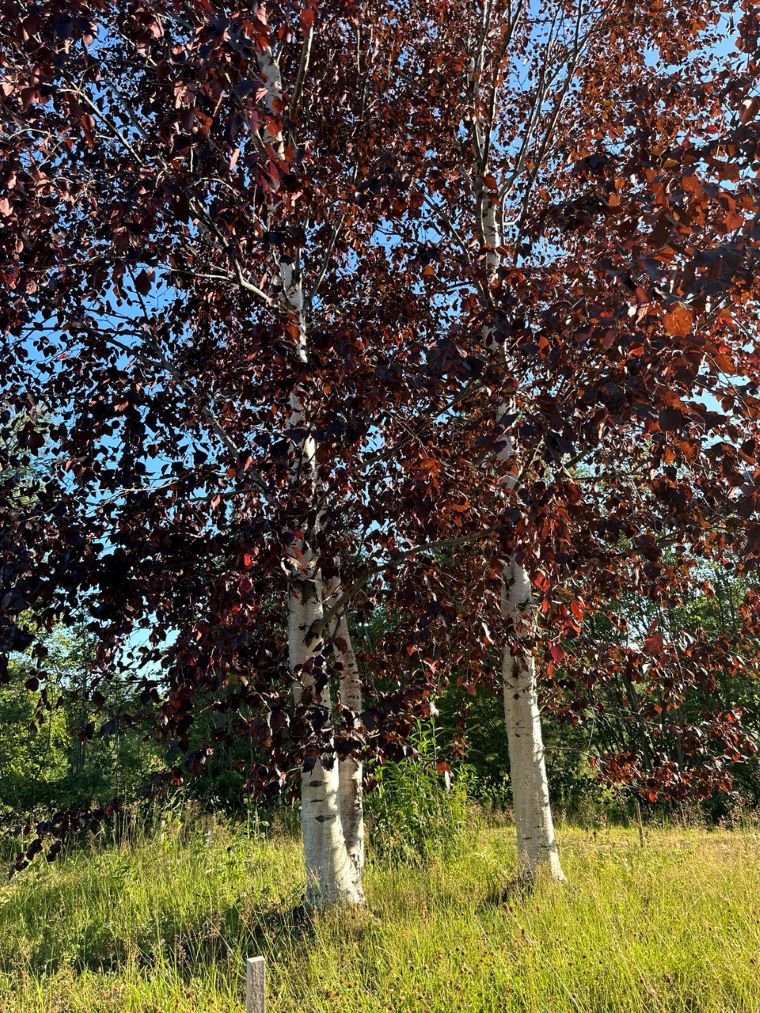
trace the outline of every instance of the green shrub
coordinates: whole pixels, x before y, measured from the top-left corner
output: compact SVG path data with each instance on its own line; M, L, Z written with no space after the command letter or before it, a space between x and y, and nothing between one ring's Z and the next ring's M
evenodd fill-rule
M415 756L398 762L387 761L376 766L373 771L376 786L366 796L365 808L369 830L371 852L388 862L421 865L435 857L450 858L460 851L464 829L473 816L467 792L469 771L466 767L452 777L447 764L440 760L435 727L419 723L414 734Z

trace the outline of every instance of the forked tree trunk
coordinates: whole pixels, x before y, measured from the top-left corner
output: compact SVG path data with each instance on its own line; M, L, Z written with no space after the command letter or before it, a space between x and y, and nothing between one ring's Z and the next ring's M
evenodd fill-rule
M307 540L316 536L319 523L316 501L318 484L315 439L307 434L291 462L293 492L303 502L304 520L310 519L311 528L305 541L300 531L294 534L288 555L288 651L296 704L314 688L316 674L321 667L324 653L322 580L319 565ZM320 754L304 763L301 774L302 834L307 883L306 906L320 909L335 905L358 905L364 902L360 873L348 853L340 813L340 778L339 765L333 753L329 765ZM309 363L301 270L297 257L276 255L276 267L280 282L280 302L285 315L296 324L298 339L295 355L301 367ZM284 159L285 147L280 117L283 112L283 91L280 70L272 50L268 48L259 52L258 67L266 88L265 103L271 116L264 129L264 140ZM291 397L291 430L310 430L300 394L295 387ZM311 702L331 711L329 685L325 685L320 698ZM307 59L302 66L305 74Z
M303 847L307 881L306 905L318 909L336 905L358 905L364 902L360 875L347 849L341 817L339 763L334 761L329 767L318 756L313 765L304 764L301 775L301 816ZM313 676L304 674L320 664L323 650L322 638L313 636L312 629L321 623L323 612L319 573L314 568L299 579L291 579L289 591L289 613L288 630L290 667L298 680L294 687L296 702L313 686ZM319 702L326 710L330 708L329 691L326 687Z

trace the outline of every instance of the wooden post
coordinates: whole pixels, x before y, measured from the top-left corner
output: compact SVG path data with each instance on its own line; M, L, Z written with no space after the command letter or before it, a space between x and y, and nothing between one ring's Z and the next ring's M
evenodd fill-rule
M263 956L247 958L246 993L246 1013L265 1013L265 961Z
M634 798L634 807L639 834L639 840L641 849L645 846L645 838L641 807L638 798Z

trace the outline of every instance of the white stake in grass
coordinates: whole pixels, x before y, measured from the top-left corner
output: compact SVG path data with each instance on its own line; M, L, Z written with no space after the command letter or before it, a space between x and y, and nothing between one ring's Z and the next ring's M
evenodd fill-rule
M262 956L247 958L246 1005L246 1013L265 1013L265 962Z

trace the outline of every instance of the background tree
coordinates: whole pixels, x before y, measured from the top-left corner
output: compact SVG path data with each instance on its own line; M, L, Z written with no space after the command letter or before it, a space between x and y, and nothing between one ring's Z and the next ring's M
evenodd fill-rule
M548 688L556 681L567 656L566 641L579 636L584 620L632 589L662 609L689 597L704 563L738 555L740 573L755 568L757 555L757 356L758 164L757 14L753 4L703 4L697 16L684 4L528 4L484 1L473 5L414 4L419 115L407 226L420 245L426 296L447 309L447 333L439 345L439 365L451 388L451 409L432 431L413 430L404 465L427 475L429 511L404 510L406 545L444 541L477 546L477 555L459 553L445 580L428 570L431 606L463 642L462 651L429 649L452 675L466 656L472 682L482 679L493 637L506 641L503 675L518 837L525 874L545 862L560 879L546 783L535 664L540 661ZM693 664L687 679L713 685L710 668ZM496 634L494 594L502 589L502 621ZM656 639L634 645L639 655L654 649ZM408 477L409 497L419 495Z

